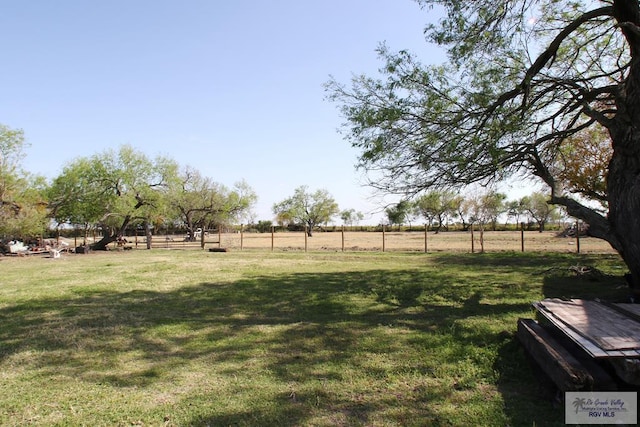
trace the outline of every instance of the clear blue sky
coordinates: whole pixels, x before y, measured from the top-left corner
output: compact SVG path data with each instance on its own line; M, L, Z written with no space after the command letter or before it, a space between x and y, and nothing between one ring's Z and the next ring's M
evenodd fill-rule
M216 181L229 187L243 179L257 192L256 220L272 220L271 205L291 195L299 185L308 185L310 190L327 189L343 209L353 208L366 214L368 224L378 222L380 201L369 200L370 192L354 167L358 153L336 132L342 122L338 106L325 100L323 85L332 75L346 84L353 74L374 74L382 64L374 52L380 42L386 42L393 50L408 49L419 54L424 62L442 62L444 54L424 42L423 26L438 19L434 11L422 10L412 0L238 0L234 1L198 0L115 0L107 1L67 0L4 0L0 10L0 45L4 60L0 70L0 124L23 129L29 145L23 167L30 172L54 178L70 160L129 144L151 157L166 155L182 165L191 165Z

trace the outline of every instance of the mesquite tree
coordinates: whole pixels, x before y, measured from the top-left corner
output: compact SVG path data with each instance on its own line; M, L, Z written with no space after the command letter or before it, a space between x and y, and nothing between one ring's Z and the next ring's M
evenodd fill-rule
M378 77L357 76L349 87L334 80L327 83L328 96L342 105L350 142L361 151L359 166L376 171L374 186L394 193L413 193L434 188L499 180L522 172L539 179L549 187L551 203L564 206L568 214L589 223L591 234L607 241L618 251L630 270L634 287L640 288L640 128L640 8L638 0L475 0L417 0L425 8L442 8L444 15L438 23L425 27L427 40L445 48L450 56L446 64L422 65L415 56L405 51L393 52L384 45L378 49L384 64ZM595 209L584 200L589 195L567 187L561 157L578 134L597 125L607 130L610 159L606 171L606 202L603 209Z
M128 146L123 146L117 151L109 150L87 158L78 158L66 166L61 175L55 178L50 189L50 207L52 211L52 217L60 223L81 224L96 224L102 231L102 239L91 246L96 250L105 250L108 244L117 240L133 222L140 222L148 226L162 209L167 188L177 179L178 166L174 161L160 156L152 161L144 154Z
M197 170L187 165L180 173L179 179L171 188L168 194L169 203L173 211L173 217L187 229L188 240L195 241L195 233L198 228L205 230L211 222L219 226L239 219L250 214L252 208L257 200L257 196L251 187L244 181L236 183L231 190L221 184L214 182L211 178L204 176Z
M285 218L293 224L305 226L308 237L312 237L313 228L321 224L329 222L331 218L339 213L339 209L338 205L328 191L323 189L310 193L307 186L300 186L294 190L294 195L280 202L274 204L272 208L274 214L279 218L283 219Z

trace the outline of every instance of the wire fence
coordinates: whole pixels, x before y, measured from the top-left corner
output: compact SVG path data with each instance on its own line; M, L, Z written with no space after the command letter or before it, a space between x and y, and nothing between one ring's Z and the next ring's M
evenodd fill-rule
M185 236L169 235L153 236L151 248L235 251L265 250L270 251L374 251L389 252L398 251L421 252L463 252L470 253L512 251L528 252L616 253L607 242L591 237L580 236L562 237L555 231L546 232L530 231L487 231L481 232L476 230L439 232L410 231L394 232L390 231L374 232L345 231L325 232L314 232L311 237L304 232L270 232L265 233L247 232L212 232L194 241L186 241ZM145 237L127 237L128 247L143 249L147 247Z

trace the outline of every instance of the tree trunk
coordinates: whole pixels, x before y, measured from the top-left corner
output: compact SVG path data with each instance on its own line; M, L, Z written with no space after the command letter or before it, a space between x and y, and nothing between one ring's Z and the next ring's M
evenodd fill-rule
M616 96L617 111L608 128L612 139L613 153L608 169L607 184L609 211L608 217L614 239L618 246L614 245L630 270L630 284L636 297L640 297L640 129L638 125L640 121L640 34L636 31L640 23L640 8L637 0L616 0L613 5L616 19L621 25L623 33L629 43L631 55L631 64L628 76Z
M148 221L144 221L145 234L146 238L146 247L149 251L152 247L152 237L151 227Z
M104 234L103 238L99 241L90 246L92 250L100 250L104 251L108 249L108 245L113 242L117 240L118 236L123 235L131 220L131 215L126 215L123 221L119 228L115 229L108 229L109 231Z
M94 250L98 251L99 250L103 251L107 250L107 246L111 243L117 240L117 235L113 234L108 234L110 235L105 235L100 241L96 242L92 245L90 245L91 249Z
M609 169L608 184L609 212L609 220L611 224L611 230L620 246L616 248L630 270L632 280L630 284L640 298L640 169L638 165L640 159L637 154L633 157L614 152L614 156ZM640 140L635 143L640 145Z

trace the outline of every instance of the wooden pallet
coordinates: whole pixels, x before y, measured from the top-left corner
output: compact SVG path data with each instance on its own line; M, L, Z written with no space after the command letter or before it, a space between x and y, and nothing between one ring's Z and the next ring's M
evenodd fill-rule
M594 388L600 390L610 390L609 380L625 386L640 387L640 306L635 304L615 304L607 302L575 299L565 300L553 298L543 300L533 304L539 314L540 324L530 319L518 323L518 335L528 352L536 362L552 379L557 375L556 385L563 391Z
M615 380L596 364L588 361L582 361L558 341L554 338L552 334L533 319L519 319L517 336L532 359L545 373L561 391L617 390L617 386Z
M640 322L632 313L637 309L631 304L610 304L597 301L570 299L572 300L563 300L554 298L541 301L533 304L538 313L575 342L594 358L640 358Z

